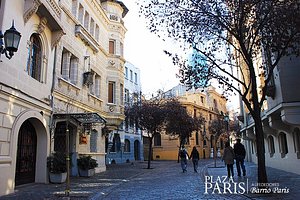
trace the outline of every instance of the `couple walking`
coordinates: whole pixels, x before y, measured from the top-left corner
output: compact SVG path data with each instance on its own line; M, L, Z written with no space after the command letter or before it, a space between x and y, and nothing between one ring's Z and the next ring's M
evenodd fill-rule
M182 173L187 172L187 161L188 159L192 159L193 164L194 168L194 172L196 172L197 173L199 157L199 153L196 148L195 146L194 146L192 151L190 155L191 156L189 156L187 151L184 146L182 146L179 151L179 155L181 162L181 166L183 171L184 172Z
M232 176L233 178L234 174L233 169L234 159L236 160L236 164L238 176L240 177L241 175L241 169L242 167L243 176L246 176L246 171L244 163L244 161L246 153L244 145L242 144L240 139L237 139L233 149L232 147L231 147L228 141L225 143L225 147L223 157L223 159L227 167L228 177Z

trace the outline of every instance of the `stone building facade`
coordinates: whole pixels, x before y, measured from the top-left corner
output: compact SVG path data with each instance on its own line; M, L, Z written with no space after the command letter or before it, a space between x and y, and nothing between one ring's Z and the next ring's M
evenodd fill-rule
M212 158L213 156L214 141L214 137L209 131L209 125L212 120L218 119L223 120L224 115L227 113L226 104L226 99L222 97L219 93L217 93L214 87L210 86L202 91L200 89L196 90L189 90L188 92L186 87L182 85L179 85L164 93L165 97L178 97L183 106L187 109L188 113L192 116L201 116L205 118L205 123L201 131L193 132L191 137L187 141L185 146L189 153L191 152L193 147L195 146L199 152L201 159ZM170 136L162 133L159 137L154 137L153 156L153 160L178 160L178 153L180 142L178 137ZM217 146L219 154L224 150L224 144L227 139L224 133L224 136L220 137L217 142Z
M124 69L123 46L126 29L122 19L128 11L126 7L121 1L89 0L67 0L63 1L55 0L0 0L0 29L4 31L10 27L13 19L15 27L22 35L18 51L10 60L2 55L0 66L0 166L0 196L14 191L15 186L33 182L48 183L48 175L46 161L51 152L58 151L66 151L66 132L68 128L70 143L68 149L71 153L73 162L71 174L77 176L76 158L82 155L90 155L98 161L99 167L95 170L99 172L105 170L105 132L115 130L124 119L124 104L123 99L124 91Z

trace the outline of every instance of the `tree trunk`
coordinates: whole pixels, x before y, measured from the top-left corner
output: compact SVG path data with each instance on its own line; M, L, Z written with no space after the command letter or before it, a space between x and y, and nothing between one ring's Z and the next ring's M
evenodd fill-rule
M215 140L214 143L213 151L214 161L214 167L216 168L217 167L216 164L216 148L217 142L216 138L213 139Z
M149 145L148 160L148 165L147 169L150 169L150 165L152 156L152 145L153 137L149 137Z
M262 125L262 121L259 114L259 117L255 116L255 119L253 116L255 123L256 142L257 150L257 154L258 172L258 183L266 183L268 182L266 170L265 161L265 153L264 138L264 134Z

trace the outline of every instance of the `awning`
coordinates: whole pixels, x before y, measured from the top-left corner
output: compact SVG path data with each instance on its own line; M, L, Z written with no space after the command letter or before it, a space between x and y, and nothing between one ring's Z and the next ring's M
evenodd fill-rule
M93 113L89 112L90 113L68 113L70 114L64 113L60 114L58 113L53 115L54 117L54 119L66 119L71 118L83 124L105 124L106 122L107 121L103 118L97 113Z

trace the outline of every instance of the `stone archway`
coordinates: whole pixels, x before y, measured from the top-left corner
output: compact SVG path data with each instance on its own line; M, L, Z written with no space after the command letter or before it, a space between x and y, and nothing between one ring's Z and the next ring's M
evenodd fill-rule
M24 152L24 147L22 147L22 140L27 140L21 137L30 138L28 134L35 138L31 141L23 141L23 145L26 145L26 142L32 143L31 150L35 149L35 155L32 155L32 158L35 157L35 161L34 161L33 166L35 166L35 170L31 173L35 175L32 176L28 182L34 182L45 183L48 181L47 176L47 157L49 153L50 145L50 138L49 133L47 130L47 124L45 119L42 114L36 111L32 110L28 110L22 112L15 120L12 127L13 140L12 143L13 170L15 173L12 179L16 181L15 185L25 184L28 181L22 182L18 182L17 171L20 164L20 158L18 161L18 156L22 150L18 148L23 148Z
M18 136L17 155L16 161L15 184L16 186L19 185L36 182L35 181L36 160L37 138L37 137L35 128L29 120L26 120L22 125L19 132Z

